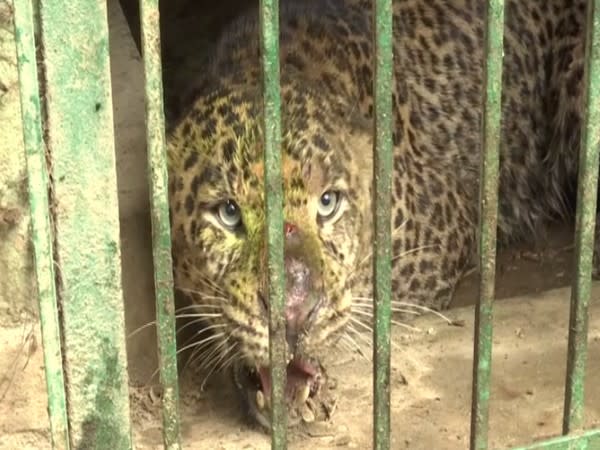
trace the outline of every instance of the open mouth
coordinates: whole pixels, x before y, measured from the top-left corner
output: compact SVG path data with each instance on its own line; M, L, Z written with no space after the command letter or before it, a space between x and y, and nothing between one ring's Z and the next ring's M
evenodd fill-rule
M296 359L292 359L287 366L286 400L289 426L297 425L300 421L313 422L317 413L314 399L319 393L325 382L325 375L323 369L319 363L315 361ZM270 368L266 366L258 368L252 368L243 365L234 366L234 380L237 387L241 392L251 415L263 426L270 427L270 408L271 382Z

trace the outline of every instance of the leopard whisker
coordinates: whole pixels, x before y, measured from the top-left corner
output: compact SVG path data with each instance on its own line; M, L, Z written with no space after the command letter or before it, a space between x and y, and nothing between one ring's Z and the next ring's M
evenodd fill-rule
M207 327L203 327L199 330L198 330L196 334L201 334L210 330L213 329L226 327L228 325L224 323L219 323L221 324L213 324ZM178 328L176 334L179 334L181 331L189 326L202 322L203 320L201 317L200 319L196 319L192 321L188 322L182 326Z
M344 341L345 336L343 334L340 338L335 341L333 345L342 350L346 350L351 352L355 352L355 348L349 344L345 339Z
M354 339L351 335L346 332L342 335L342 339L346 339L349 344L351 351L357 351L358 354L367 360L370 360L365 354L362 348Z
M407 302L392 300L392 305L397 307L398 306L402 306L419 310L427 312L437 316L445 321L449 324L451 324L454 322L446 316L440 312L434 309L425 306ZM353 297L352 300L363 300L368 302L372 302L374 299L367 297ZM372 307L372 303L356 303L362 306Z
M351 316L350 320L355 323L359 325L365 329L367 331L372 333L373 332L373 328L367 324L356 318L352 317Z
M216 318L221 317L224 315L221 313L207 313L200 312L196 313L193 313L179 314L174 317L178 319L187 318Z
M142 325L131 332L127 335L126 339L130 339L136 335L140 332L156 324L156 320L153 320ZM207 307L211 305L192 305L189 307L185 307L177 309L175 313L182 311L189 308L203 307ZM193 317L192 316L188 316L177 314L176 313L175 317L176 318ZM210 316L206 315L205 317L219 317L217 316ZM215 306L215 309L221 309L219 308Z
M218 296L207 294L206 292L194 289L188 288L179 287L175 287L176 290L186 293L191 294L197 295L204 299L211 300L217 300L225 302L229 301L226 297L222 296Z
M143 330L150 327L154 325L156 325L156 320L153 320L137 328L127 335L126 339L129 339L136 335Z
M191 354L188 358L182 370L184 372L193 364L200 359L205 357L207 353L209 353L209 357L221 346L227 341L227 338L221 340L220 344L215 344L212 340L194 349ZM219 337L220 338L225 335L224 331Z
M373 333L373 331L372 327L369 326L363 322L355 318L351 318L351 320L355 323L360 325L364 328L371 333ZM392 348L399 349L399 346L393 341L391 341ZM372 346L372 342L371 340L371 344ZM357 331L358 333L358 330L354 330ZM392 323L394 322L393 320Z
M219 369L220 371L226 369L231 366L231 365L237 356L238 358L241 354L241 351L238 349L236 352L232 353L228 359L224 361ZM237 346L237 342L233 345Z
M206 351L201 355L197 355L195 359L190 362L197 363L201 358L202 360L199 366L200 369L205 369L209 367L212 363L219 355L219 350L227 344L229 337L223 339L217 344L213 345L210 349L206 349Z
M204 389L205 384L208 379L212 373L216 370L220 361L222 361L231 350L237 346L237 342L235 342L231 345L227 346L225 350L220 352L219 356L219 350L224 346L228 344L229 340L232 336L238 329L237 327L236 329L232 330L225 339L211 351L209 355L207 355L205 360L200 364L199 368L202 369L208 370L208 372L204 378L201 384L201 389ZM201 357L205 357L202 355L196 358L194 362L198 360Z
M178 308L175 311L176 313L192 309L215 309L219 310L222 308L220 305L204 304L192 304L194 305L190 305Z
M408 218L406 218L400 225L393 229L391 233L392 237L408 223ZM373 252L373 250L371 250L358 264L359 268L363 264L372 256Z
M370 316L373 317L373 306L361 303L353 303L353 311L361 310L363 314L368 312ZM415 315L419 315L419 312L401 308L392 307L390 311L409 314Z
M408 255L414 253L427 249L432 248L438 247L438 245L433 244L431 245L427 245L414 248L407 250L402 252L397 255L391 257L392 262L400 258Z
M362 340L368 347L372 348L372 342L371 335L366 336L358 330L350 323L348 325L348 330L353 332L355 336L356 336Z
M402 257L430 248L434 248L438 246L437 244L431 244L433 245L428 245L417 247L403 251L396 255L392 255L391 262L392 262ZM348 275L349 278L352 275L366 263L373 255L372 249L356 266Z
M229 353L235 348L236 344L234 343L233 345L229 345L225 350L221 352L220 356L217 359L213 358L214 362L211 362L210 367L206 364L206 368L208 371L200 385L200 389L203 390L208 379L213 373L218 372L220 368L219 364L227 355ZM226 342L228 341L223 341Z
M216 339L218 339L224 336L226 332L222 332L207 337L199 341L194 342L185 346L180 349L177 350L177 355L191 348L197 347L203 345L205 345L210 342Z
M193 274L189 270L184 273L195 281L193 282L198 282L218 294L222 294L225 298L228 295L221 286L220 286L214 281L209 278L196 269Z
M207 327L201 327L189 338L182 344L184 346L188 344L195 339L196 339L203 334L208 332L212 329L220 328L224 328L228 325L224 323L220 323L222 324L214 324ZM203 320L205 319L200 318L185 324L180 328L183 328L189 324L191 323L204 321Z
M176 352L178 357L182 352L191 348L196 347L192 353L192 357L195 351L200 350L207 345L211 343L210 342L223 336L226 333L220 333L216 335L212 335L198 342L195 342L189 345L183 347ZM147 385L153 379L155 378L160 371L160 368L157 368L152 374L147 382ZM188 357L188 361L184 367L181 372L184 373L188 365L189 359Z

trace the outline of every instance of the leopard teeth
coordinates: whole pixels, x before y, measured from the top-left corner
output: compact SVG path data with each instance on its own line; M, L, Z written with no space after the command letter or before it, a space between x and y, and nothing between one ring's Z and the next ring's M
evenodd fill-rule
M263 410L265 407L265 397L262 391L260 390L259 389L256 393L256 399L255 397L256 403L256 404L259 410Z
M311 423L315 421L315 414L307 403L305 403L302 407L300 412L302 419L305 423Z
M301 387L297 389L295 395L294 402L297 407L301 407L307 400L309 396L310 392L310 388L308 384L309 383L305 384Z

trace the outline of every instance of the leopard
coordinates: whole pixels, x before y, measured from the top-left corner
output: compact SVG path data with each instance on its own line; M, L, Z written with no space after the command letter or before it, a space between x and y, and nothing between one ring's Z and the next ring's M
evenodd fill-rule
M197 320L196 356L210 367L230 370L246 411L253 421L269 428L271 383L269 349L269 233L265 191L278 192L278 185L265 185L265 133L278 137L281 178L283 228L280 232L284 278L281 282L287 358L285 395L288 412L319 396L327 376L322 362L332 347L353 341L348 331L357 320L372 326L374 213L379 209L374 193L374 64L375 60L373 3L366 0L281 0L279 7L279 103L265 102L260 12L255 1L225 26L211 42L207 62L181 94L168 130L168 172L174 282L178 292L184 295ZM439 311L450 307L457 284L479 254L480 191L484 110L486 57L486 2L482 0L398 0L393 2L393 36L391 224L391 304ZM582 132L585 58L586 2L582 0L506 0L504 16L497 232L499 245L540 238L555 221L573 218ZM280 124L264 119L267 107L280 109Z

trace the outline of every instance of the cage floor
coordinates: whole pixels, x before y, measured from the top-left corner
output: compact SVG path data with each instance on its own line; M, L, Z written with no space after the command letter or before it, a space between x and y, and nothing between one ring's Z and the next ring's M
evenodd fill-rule
M494 352L491 404L491 443L494 448L503 448L555 435L559 432L562 413L566 351L570 268L572 259L571 230L555 230L540 249L527 247L505 250L499 254L497 292L500 300L495 307ZM437 317L423 317L410 324L419 330L397 329L394 336L392 383L392 436L394 449L468 449L472 368L473 306L476 299L477 277L475 272L462 282L453 308L445 315L464 326L451 326ZM116 135L117 139L120 203L124 219L122 225L123 276L128 330L133 330L153 320L152 267L147 214L147 191L144 178L145 168L142 77L141 62L116 1L109 2ZM12 328L0 328L0 449L50 449L41 345L38 323L31 323ZM332 394L337 400L337 407L330 422L292 431L290 449L371 448L371 400L372 382L370 361L359 355L340 352L331 354L328 370L338 383ZM199 375L187 372L182 376L182 440L185 448L204 449L269 449L269 437L245 423L228 383L214 376L201 391ZM151 326L128 341L129 366L132 383L132 413L136 449L162 448L157 399L147 387L138 387L149 380L156 367L153 332ZM599 283L594 289L590 321L588 374L600 372L600 287ZM600 385L589 376L587 386L587 424L600 426Z
M572 239L570 230L555 230L541 250L531 247L513 248L500 252L498 263L498 301L495 308L494 353L491 401L491 442L494 448L503 448L559 434L562 413L570 289L562 287L568 284L572 253L567 243ZM394 449L467 449L469 431L474 304L477 290L477 276L474 272L462 282L453 308L445 313L451 320L465 326L451 326L436 316L422 317L410 324L418 330L396 328L394 334L392 377L392 436ZM340 351L332 354L326 367L338 384L333 395L337 400L337 407L330 422L296 430L290 436L292 449L316 448L323 449L343 447L364 449L371 447L372 407L371 362L358 354ZM189 371L183 374L181 390L184 446L188 448L251 449L269 449L269 438L260 431L246 424L229 382L221 377L212 377L203 391L199 389L204 376ZM160 424L155 401L147 388L136 388L133 393L137 443L143 448L159 448L161 443ZM594 291L591 309L588 374L600 372L600 283ZM600 425L600 386L587 378L587 407L588 425ZM137 381L145 381L156 367L148 358L143 364L137 359ZM144 245L139 231L129 245ZM137 339L147 346L151 331ZM139 223L125 226L124 231L141 229ZM136 326L146 321L138 318Z
M494 353L490 419L492 448L504 448L555 435L560 431L565 367L569 288L545 290L548 282L552 287L566 283L571 252L563 246L568 233L553 234L545 251L538 253L525 249L512 249L500 253L498 286L501 299L495 307ZM464 281L458 300L463 306L451 309L445 315L464 326L451 326L435 316L418 318L412 325L419 330L398 329L394 335L392 375L392 440L394 449L466 449L468 445L473 329L473 306L475 287L474 277ZM10 329L0 329L0 419L0 448L49 448L41 346L37 323ZM269 441L266 435L245 423L230 386L222 377L212 377L203 391L199 389L201 377L188 371L182 376L182 438L185 449L268 449ZM327 368L338 384L332 394L337 399L337 407L330 421L295 430L290 434L291 448L371 448L371 363L360 355L338 352L331 355ZM161 448L160 420L156 397L145 387L132 387L132 412L136 449ZM133 383L139 385L150 377L154 368L149 342L152 331L135 337L145 345L130 345L130 365ZM600 285L595 285L590 313L588 374L600 372ZM600 426L600 384L593 382L590 374L586 388L586 412L588 426ZM129 325L139 322L129 317Z

